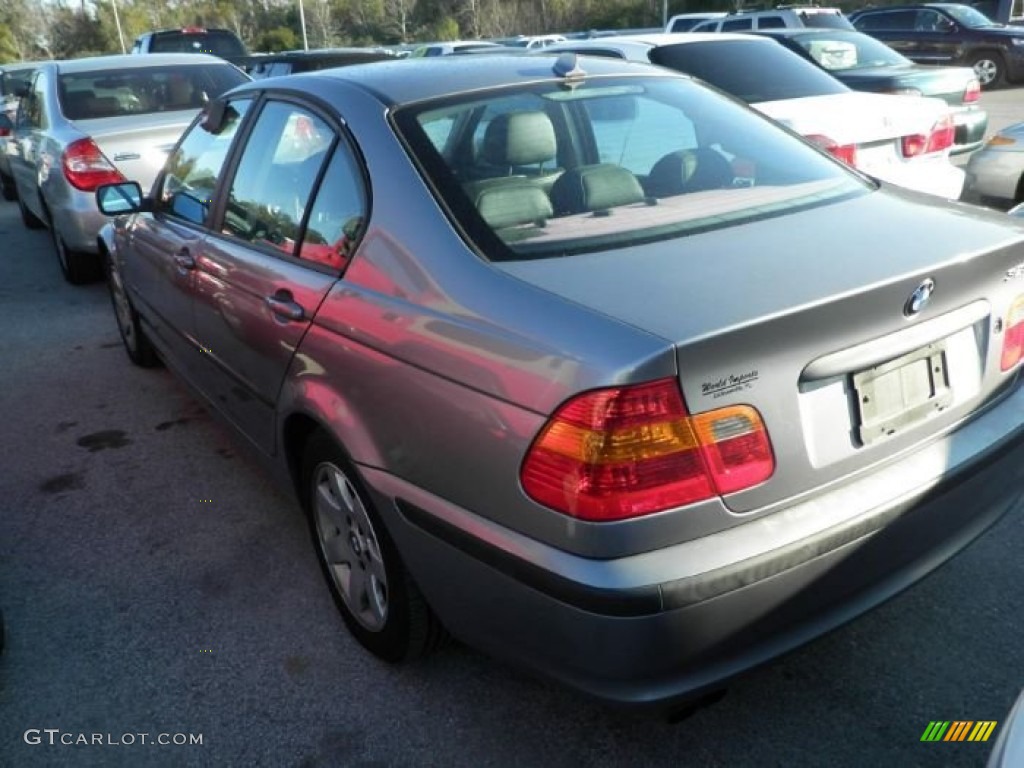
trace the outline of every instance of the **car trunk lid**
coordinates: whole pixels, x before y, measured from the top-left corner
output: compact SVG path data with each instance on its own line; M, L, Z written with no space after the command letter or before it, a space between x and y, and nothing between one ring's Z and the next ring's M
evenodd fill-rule
M943 207L926 208L903 196L876 193L796 213L663 242L578 256L501 264L500 268L544 289L662 337L676 345L681 387L691 414L737 404L751 405L761 413L776 454L776 472L764 483L724 498L733 512L760 510L883 462L948 429L975 410L1010 377L999 369L1002 338L993 328L1017 295L1024 293L1024 280L1005 278L1010 274L1024 276L1024 231L1001 219Z
M197 113L196 109L163 113L137 115L128 120L124 117L98 118L75 121L76 127L93 140L108 160L129 180L138 181L144 190L149 189L171 150L185 129Z

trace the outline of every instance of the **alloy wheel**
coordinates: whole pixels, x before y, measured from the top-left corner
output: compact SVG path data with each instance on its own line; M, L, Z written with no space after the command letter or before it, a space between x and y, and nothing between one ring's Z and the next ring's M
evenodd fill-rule
M314 513L318 543L331 578L351 615L368 631L377 632L384 628L388 617L388 582L379 540L359 493L344 471L333 464L325 463L317 467L314 476Z

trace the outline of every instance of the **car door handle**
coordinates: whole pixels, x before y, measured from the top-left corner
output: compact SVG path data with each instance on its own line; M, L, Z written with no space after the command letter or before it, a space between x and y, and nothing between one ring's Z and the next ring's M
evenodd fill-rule
M265 302L270 311L283 319L294 321L302 321L305 317L305 312L302 306L295 301L289 291L279 291L273 295L265 297Z
M187 248L183 248L174 255L174 261L178 268L185 271L189 271L194 269L196 265L194 260Z

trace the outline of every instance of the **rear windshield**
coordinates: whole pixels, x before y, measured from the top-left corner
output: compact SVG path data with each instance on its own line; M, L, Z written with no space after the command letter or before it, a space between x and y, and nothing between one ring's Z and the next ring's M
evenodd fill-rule
M34 67L12 71L0 71L0 97L7 97L14 96L18 85L26 85L30 82L35 71Z
M854 29L852 23L841 12L835 11L818 11L807 10L798 12L799 17L805 26L809 27L822 28L844 29L849 30Z
M150 45L150 53L157 53L181 52L186 53L205 53L222 57L228 56L232 57L246 55L245 48L235 35L226 31L208 30L204 32L173 32L157 33L153 35Z
M80 120L169 111L198 110L210 100L236 85L246 82L250 79L235 67L226 63L180 66L159 66L121 70L60 74L59 96L63 115L71 120Z
M887 66L901 66L909 64L909 60L877 39L862 33L839 30L832 31L808 31L807 33L793 36L792 40L802 48L823 68L830 71L844 71Z
M797 54L777 44L761 39L745 40L720 40L677 44L657 47L651 50L650 59L656 64L695 76L748 103L757 103L796 98L836 94L849 91L844 85Z
M867 182L753 111L686 78L646 77L594 78L571 89L548 83L407 106L394 112L395 124L441 203L480 253L493 260L531 259L623 248L821 205L871 189Z

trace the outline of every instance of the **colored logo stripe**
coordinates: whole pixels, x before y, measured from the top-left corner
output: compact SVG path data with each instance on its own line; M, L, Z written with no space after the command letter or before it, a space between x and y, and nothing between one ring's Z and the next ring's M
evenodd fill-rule
M920 740L923 741L940 741L951 723L947 721L931 721L925 731Z
M984 742L988 740L997 725L997 721L930 721L920 739L923 742L934 742L938 741L957 742L969 741L978 742Z
M979 721L967 740L972 741L976 741L983 742L988 740L997 725L997 721Z
M951 726L946 736L943 741L963 741L966 737L970 728L974 725L973 721L954 721Z

